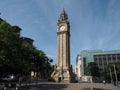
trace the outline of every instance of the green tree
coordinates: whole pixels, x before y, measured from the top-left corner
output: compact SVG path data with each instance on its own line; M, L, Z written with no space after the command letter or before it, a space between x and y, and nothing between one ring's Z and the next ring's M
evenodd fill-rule
M35 61L36 65L35 63L36 67L36 70L39 71L40 74L42 78L46 78L50 77L50 76L53 71L53 66L50 64L54 61L52 59L48 58L44 52L40 50L37 50L38 54L35 55Z
M1 72L4 71L4 73L9 73L13 72L11 73L16 73L15 67L16 68L20 69L19 66L20 57L20 53L19 51L21 43L20 41L19 34L16 34L14 31L14 30L10 25L3 21L3 22L0 23L0 64L1 70L0 70Z
M42 78L46 78L50 76L52 71L53 71L53 66L51 64L53 60L48 58L45 53L41 50L38 50L33 46L27 43L22 43L21 50L22 56L22 60L24 64L24 73L29 74L32 72L30 71L34 71L38 73L39 73Z
M105 72L105 76L106 78L110 83L111 77L113 81L116 81L115 72L116 70L117 78L119 81L120 79L120 62L115 62L110 64L106 67ZM115 65L115 69L114 67Z
M89 76L98 77L99 75L99 69L96 63L95 62L92 62L88 63L88 64L85 70L85 74Z
M20 40L20 36L19 33L16 33L13 28L9 24L4 21L0 22L0 73L5 73L10 74L10 73L14 74L12 73L19 74L25 74L30 75L31 71L36 71L34 72L40 73L40 74L42 78L46 78L50 76L50 75L53 70L53 66L51 64L53 60L47 57L45 53L41 50L39 50L35 47L34 46L29 44L30 43L24 43Z

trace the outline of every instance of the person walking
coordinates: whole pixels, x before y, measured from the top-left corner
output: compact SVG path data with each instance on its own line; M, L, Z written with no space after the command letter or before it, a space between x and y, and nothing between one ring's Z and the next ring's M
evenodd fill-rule
M103 82L104 85L106 83L104 79Z

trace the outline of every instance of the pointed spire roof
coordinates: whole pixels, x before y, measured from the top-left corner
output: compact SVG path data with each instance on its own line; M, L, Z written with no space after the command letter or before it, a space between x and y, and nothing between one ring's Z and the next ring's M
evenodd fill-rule
M68 15L66 13L64 7L62 13L61 11L60 19L58 20L63 21L67 21L68 19Z
M64 15L66 14L64 7L63 10L61 14Z

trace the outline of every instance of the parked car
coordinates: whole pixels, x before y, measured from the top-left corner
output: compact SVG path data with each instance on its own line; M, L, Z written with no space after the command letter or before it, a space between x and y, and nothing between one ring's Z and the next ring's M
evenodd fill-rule
M17 84L18 78L16 76L12 75L7 75L5 76L0 78L0 90L2 89L3 90L18 90Z
M5 77L1 78L1 80L6 81L10 81L14 80L14 75L8 75Z
M18 90L18 86L17 88L16 83L0 83L0 90Z
M18 81L18 77L17 77L13 75L9 75L2 77L0 80L2 82L13 82Z
M114 84L116 86L120 86L120 81L115 81Z

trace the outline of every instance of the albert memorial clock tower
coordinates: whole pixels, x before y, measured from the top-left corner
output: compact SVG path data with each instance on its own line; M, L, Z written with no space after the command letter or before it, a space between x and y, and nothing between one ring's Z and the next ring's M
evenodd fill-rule
M58 28L57 33L57 40L58 44L57 51L57 58L58 62L56 66L55 67L54 71L51 76L55 81L62 82L71 82L72 76L72 69L70 63L70 27L67 14L66 13L64 9L63 10L61 14L57 24Z

